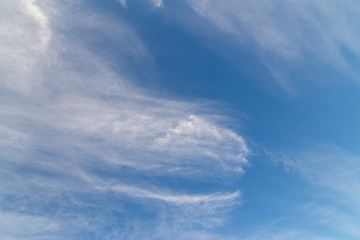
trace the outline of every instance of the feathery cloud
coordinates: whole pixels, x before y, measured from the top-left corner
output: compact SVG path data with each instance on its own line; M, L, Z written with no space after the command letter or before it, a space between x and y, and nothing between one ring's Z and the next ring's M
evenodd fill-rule
M337 82L319 82L318 78L313 77L323 66L329 66L339 72L347 72L348 79L357 83L356 76L359 74L351 56L357 56L360 51L359 45L360 39L356 23L359 17L359 4L351 2L333 1L269 1L265 0L257 1L244 1L186 0L184 1L202 18L208 21L212 26L226 34L230 41L247 48L251 48L258 53L265 65L281 87L290 94L297 94L297 87L314 82L329 85L335 84ZM298 75L300 67L308 69L308 71Z
M178 193L179 189L163 192L167 184L156 181L157 177L187 178L192 181L214 175L242 171L249 153L247 145L243 138L223 124L217 117L202 110L209 106L193 101L179 101L155 96L134 83L131 78L137 74L128 71L130 64L152 65L151 57L135 32L120 19L111 19L88 10L81 2L65 1L58 3L19 0L14 2L1 1L6 17L1 23L0 66L2 93L0 97L0 132L1 140L0 155L1 169L0 212L9 219L23 218L23 229L32 229L27 237L10 227L11 222L0 221L0 228L10 229L1 236L8 239L20 237L26 239L68 239L70 235L85 240L90 234L111 238L137 235L128 229L147 225L146 219L141 222L135 215L123 225L120 217L127 214L126 205L138 205L141 210L131 209L138 214L153 214L158 229L140 233L142 239L161 239L172 231L191 232L200 236L205 226L218 226L225 211L224 206L231 206L238 203L239 192L227 193L186 194ZM159 202L154 209L149 209L150 204L145 199L168 203L167 210ZM189 215L188 211L195 213L194 206L201 204L203 213ZM113 222L121 224L108 233L105 228ZM116 52L116 62L106 55L106 51ZM37 228L46 222L52 227L42 231ZM102 51L98 51L98 45L113 47ZM172 220L164 227L164 217ZM147 178L146 185L137 180ZM125 194L132 198L127 200L121 199ZM191 223L198 223L200 227L194 228ZM19 29L9 33L8 29ZM60 234L66 228L68 233Z

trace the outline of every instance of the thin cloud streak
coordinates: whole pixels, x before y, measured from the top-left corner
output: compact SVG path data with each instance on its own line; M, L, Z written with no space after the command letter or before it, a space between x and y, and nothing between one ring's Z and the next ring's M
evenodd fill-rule
M359 44L360 40L356 23L358 19L360 8L359 4L351 2L335 1L266 1L232 1L196 0L184 0L201 18L207 20L213 27L225 33L228 39L238 45L255 50L279 85L287 92L292 95L298 95L297 87L311 83L309 79L313 82L327 86L338 84L335 80L321 83L317 78L312 78L311 71L306 76L302 73L303 78L294 76L294 72L298 72L301 67L309 69L314 67L328 66L338 71L347 72L349 81L357 82L359 73L356 67L352 62L351 57L360 54Z
M359 171L360 167L358 156L348 152L335 145L320 143L313 143L311 148L305 148L300 150L292 149L291 154L286 154L278 159L284 164L285 168L294 173L301 175L304 179L317 187L313 202L305 203L297 210L303 214L306 214L318 224L327 228L331 231L346 236L350 239L356 239L360 237L359 225L356 220L360 212L360 207L359 203L360 197L359 193L360 183Z

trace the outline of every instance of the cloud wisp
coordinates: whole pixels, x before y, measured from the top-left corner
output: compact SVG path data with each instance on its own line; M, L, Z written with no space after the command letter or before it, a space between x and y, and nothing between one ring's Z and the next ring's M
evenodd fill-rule
M236 44L251 49L258 53L264 64L277 82L284 90L291 94L297 94L297 88L305 84L311 84L305 80L310 79L318 84L331 85L338 84L334 78L334 82L323 82L314 77L314 68L319 72L325 65L340 72L349 74L347 78L357 83L358 72L351 56L357 56L360 51L359 47L360 37L358 33L356 24L359 14L359 5L355 3L345 3L341 1L269 1L265 0L257 1L242 1L186 0L184 1L202 18L215 28L225 33L228 38ZM308 72L302 72L299 77L294 77L294 72L298 75L299 68L306 68Z
M335 145L319 143L315 143L312 148L299 151L293 150L291 154L282 158L282 162L288 170L299 174L306 180L316 186L317 191L314 195L314 200L304 204L298 209L302 214L306 214L314 223L327 228L335 234L345 235L349 239L356 239L360 237L359 224L355 220L360 212L360 207L359 202L360 198L359 191L360 183L359 172L360 166L359 161L359 157Z
M147 198L163 201L169 203L173 203L177 205L185 205L189 203L192 204L203 204L214 202L219 202L220 204L225 201L232 201L238 198L240 194L237 192L229 194L225 194L221 193L204 195L186 195L184 194L180 195L176 195L167 193L163 193L153 192L147 190L141 189L134 187L117 185L119 186L113 186L111 189L116 192L123 193L132 197Z
M139 236L143 239L166 239L166 234L171 234L172 229L178 229L180 238L186 231L188 239L192 233L200 238L206 234L201 230L220 225L225 209L238 204L240 195L238 191L195 193L178 189L160 190L171 187L155 179L159 177L191 181L216 176L226 177L229 172L236 174L242 172L250 151L242 137L224 125L219 114L206 113L204 104L174 100L155 96L134 83L131 79L136 74L128 71L130 64L151 65L152 60L136 33L122 19L111 19L89 10L81 2L65 1L58 3L39 1L0 1L6 16L1 24L0 57L1 90L0 103L0 160L1 164L0 215L0 228L9 229L0 236L9 239L67 239L73 235L82 240L93 236L108 239ZM133 232L148 223L140 221L136 214L153 215L156 227L151 230ZM6 219L21 219L23 228L28 234L14 228ZM106 51L114 51L117 55L115 72L113 59L107 58ZM127 211L134 212L134 217L122 225L122 216L131 214ZM48 228L42 231L37 228L47 222ZM201 213L195 214L196 207L200 207ZM8 29L19 29L9 33ZM193 227L194 223L199 223L197 228ZM130 198L124 201L123 195ZM161 0L156 3L161 7Z

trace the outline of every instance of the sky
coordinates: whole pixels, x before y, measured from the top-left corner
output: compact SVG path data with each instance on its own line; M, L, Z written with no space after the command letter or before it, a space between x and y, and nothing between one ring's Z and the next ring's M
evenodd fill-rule
M360 150L359 141L360 65L360 3L353 1L327 0L310 1L306 0L91 0L0 0L0 239L45 240L131 240L135 239L156 240L218 239L241 240L351 240L360 238Z

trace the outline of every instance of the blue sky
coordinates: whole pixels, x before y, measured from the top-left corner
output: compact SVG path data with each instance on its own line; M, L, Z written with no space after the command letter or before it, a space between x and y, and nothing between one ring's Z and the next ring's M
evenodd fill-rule
M359 72L360 35L358 29L360 6L357 2L330 1L208 0L71 0L57 1L35 0L0 0L0 211L0 239L58 239L229 239L260 240L305 239L316 240L359 239L360 189L359 112Z

